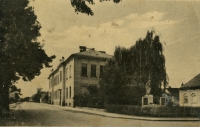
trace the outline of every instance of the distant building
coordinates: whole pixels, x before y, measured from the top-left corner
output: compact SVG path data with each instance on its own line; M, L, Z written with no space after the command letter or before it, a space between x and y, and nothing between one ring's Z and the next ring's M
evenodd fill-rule
M41 94L40 101L40 103L48 103L48 92L43 92L43 91L39 94Z
M49 89L50 93L49 94L50 102L51 104L72 106L74 105L73 98L74 96L79 94L88 93L87 88L88 85L98 85L98 82L102 75L103 75L103 71L106 64L107 60L112 58L112 56L107 54L103 51L96 51L93 49L86 50L87 48L83 46L80 46L80 51L81 52L70 55L66 60L64 60L64 56L60 61L60 63L56 69L51 72L48 78L49 80Z
M170 103L174 105L178 105L179 103L179 88L174 88L168 87L170 88L166 88L164 92L162 93L162 97L165 97L166 99L166 105L169 105Z
M200 74L199 74L196 76L188 82L186 84L182 84L182 85L179 90L179 95L180 99L179 104L181 106L187 106L196 107L198 106L199 108L200 104Z

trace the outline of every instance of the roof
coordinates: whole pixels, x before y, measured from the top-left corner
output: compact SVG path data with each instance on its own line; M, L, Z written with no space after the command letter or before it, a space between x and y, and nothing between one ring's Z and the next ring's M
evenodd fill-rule
M200 74L199 74L196 76L188 82L187 83L182 85L180 88L181 90L186 89L200 89Z
M112 58L113 56L112 55L108 55L108 54L93 50L88 50L83 52L77 53L75 53L74 56L77 57L92 58L101 58L106 59L104 58L108 59L106 58Z
M110 55L109 55L105 53L100 52L100 51L91 50L87 50L82 52L72 54L64 61L58 65L57 69L56 69L49 75L48 79L56 72L58 71L59 67L63 65L64 64L68 63L72 58L83 58L92 59L96 59L103 60L110 59L114 56Z
M171 96L178 97L179 97L179 88L167 88L167 93L171 95Z

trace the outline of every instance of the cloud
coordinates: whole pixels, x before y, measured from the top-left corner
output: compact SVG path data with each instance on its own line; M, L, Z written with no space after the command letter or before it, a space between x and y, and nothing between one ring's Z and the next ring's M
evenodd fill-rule
M89 48L95 48L95 50L103 50L112 55L116 46L120 46L129 47L135 44L136 40L140 38L144 38L146 34L147 30L151 30L154 26L157 31L161 30L167 27L173 26L178 21L168 20L162 20L166 13L156 12L150 12L142 14L134 13L120 18L112 21L108 21L100 24L96 26L86 26L88 25L73 26L73 25L62 31L53 27L49 27L45 26L41 29L42 36L38 39L45 44L44 48L48 55L56 55L57 58L53 61L53 68L56 68L59 62L59 59L63 56L66 58L70 56L73 53L79 52L79 46L83 45ZM48 82L47 78L50 72L49 69L44 69L41 76L37 78L28 84L33 84L34 90L33 89L32 94L40 84L46 91L48 88ZM25 85L26 83L20 84ZM28 88L23 88L26 89Z
M108 51L108 53L112 54L114 50L114 47L119 45L122 46L129 47L135 43L139 38L144 38L146 34L147 30L155 29L158 33L168 33L162 29L171 27L177 23L179 22L170 19L164 20L163 19L166 14L161 12L153 11L154 12L150 12L142 14L134 13L116 20L102 23L97 26L88 26L84 25L78 26L72 26L67 29L64 31L58 31L57 29L53 29L53 32L50 33L47 28L43 28L41 32L42 34L41 40L46 40L45 41L41 41L45 43L45 47L46 51L52 54L56 54L59 56L63 55L62 52L71 49L78 49L78 46L83 45L94 48L102 47L98 50L104 50ZM73 52L67 52L69 53L64 55L69 55L73 53L74 50L70 50ZM110 46L105 46L108 45Z
M52 52L52 54L56 53L59 56L63 55L61 51L65 51L69 49L78 49L78 46L83 45L94 48L102 47L98 50L105 50L109 52L107 53L113 54L114 50L114 47L119 45L122 46L129 47L135 43L139 38L141 38L145 37L147 30L151 30L153 27L157 31L161 30L167 27L173 26L178 21L168 20L163 20L163 16L164 17L166 13L165 13L154 11L155 12L150 12L142 14L134 13L116 20L103 23L98 25L97 27L93 26L88 26L84 25L78 26L72 26L64 31L65 32L57 31L53 28L53 32L49 32L48 30L42 29L42 36L41 40L45 40L45 46L47 50L47 52ZM75 52L67 52L69 53L64 55L69 55ZM110 46L105 46L108 45ZM75 50L70 50L73 51Z
M155 28L162 29L170 26L173 25L179 21L175 21L168 19L170 20L163 20L163 17L167 14L165 13L154 11L155 12L150 12L143 14L140 15L136 13L137 14L131 14L126 17L126 19L130 22L129 26L132 28L141 28L139 29L144 28L148 29L151 28Z

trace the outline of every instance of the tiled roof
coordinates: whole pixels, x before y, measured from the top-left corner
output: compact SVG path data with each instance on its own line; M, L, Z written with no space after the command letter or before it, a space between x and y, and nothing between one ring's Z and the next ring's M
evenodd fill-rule
M188 82L187 83L182 85L180 88L181 89L200 89L200 74L199 74L196 76Z

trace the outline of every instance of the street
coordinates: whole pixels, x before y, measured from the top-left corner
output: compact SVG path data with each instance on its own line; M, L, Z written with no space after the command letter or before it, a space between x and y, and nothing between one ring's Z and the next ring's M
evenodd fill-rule
M7 121L6 125L9 126L9 125L14 126L88 126L103 127L107 126L108 127L116 126L123 127L121 126L142 127L161 127L159 126L166 127L199 127L199 122L195 122L189 121L186 122L182 121L169 121L171 122L163 121L150 121L140 120L128 119L114 118L97 115L71 111L67 111L60 107L45 104L37 103L32 103L25 102L20 104L15 108L11 109L11 111L15 113L16 119L13 123L13 121Z

